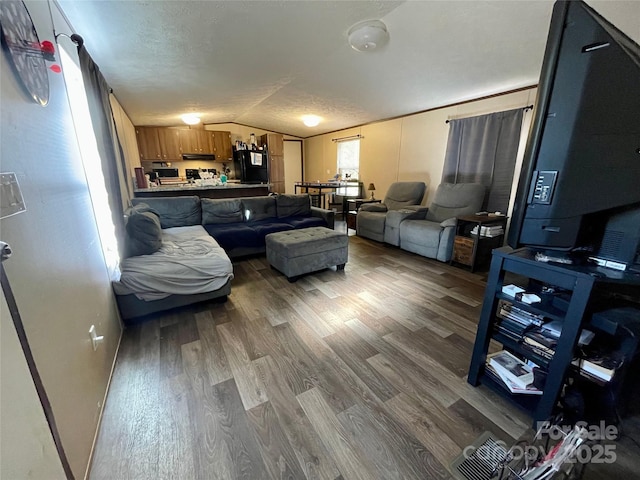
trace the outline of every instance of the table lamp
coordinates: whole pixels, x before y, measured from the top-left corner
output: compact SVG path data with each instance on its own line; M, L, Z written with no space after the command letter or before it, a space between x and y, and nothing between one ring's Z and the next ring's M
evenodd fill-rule
M374 192L376 189L374 183L370 183L367 190L371 192L371 195L370 200L375 200L374 196Z

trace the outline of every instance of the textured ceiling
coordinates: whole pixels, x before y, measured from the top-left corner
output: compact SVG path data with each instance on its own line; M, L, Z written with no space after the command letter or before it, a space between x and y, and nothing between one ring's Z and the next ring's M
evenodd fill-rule
M86 47L135 125L178 125L180 113L200 112L204 123L238 123L302 137L314 135L536 84L541 66L552 7L552 1L253 1L84 1L57 0L76 32L84 37ZM355 52L347 43L347 32L352 25L366 19L382 19L387 26L391 40L382 50L364 53ZM640 21L640 2L600 2L624 19L630 14ZM317 127L303 126L301 116L314 113L323 119Z

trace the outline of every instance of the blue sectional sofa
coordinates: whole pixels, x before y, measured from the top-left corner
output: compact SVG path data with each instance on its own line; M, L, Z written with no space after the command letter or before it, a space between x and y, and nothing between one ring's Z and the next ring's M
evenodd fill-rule
M212 236L231 258L266 252L265 238L269 233L318 226L334 229L334 212L311 206L310 197L306 194L301 195L280 195L226 199L210 199L194 196L176 197L134 198L132 202L134 206L143 203L158 212L162 228L193 225L201 225Z
M265 236L271 233L317 226L334 228L334 215L332 211L311 207L309 195L305 194L239 198L235 199L201 199L197 196L138 198L132 200L133 206L127 213L127 224L120 280L112 282L121 315L126 324L134 323L134 319L171 308L214 299L224 300L231 290L233 269L230 258L262 253L266 251Z

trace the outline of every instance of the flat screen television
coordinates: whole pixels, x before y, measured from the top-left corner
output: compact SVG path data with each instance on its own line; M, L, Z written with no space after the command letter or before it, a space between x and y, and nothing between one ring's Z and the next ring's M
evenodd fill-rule
M531 127L526 148L512 215L508 244L514 248L524 246L578 256L578 252L629 266L640 262L640 46L582 1L558 1L554 5Z

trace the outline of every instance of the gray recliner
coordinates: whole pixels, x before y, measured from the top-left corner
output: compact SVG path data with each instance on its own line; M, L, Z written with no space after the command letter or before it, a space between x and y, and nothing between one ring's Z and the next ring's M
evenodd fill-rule
M401 222L408 218L423 218L427 208L420 205L427 188L425 182L396 182L390 186L382 204L371 203L362 205L356 217L356 235L397 246L400 244L399 229Z
M451 258L455 235L456 217L460 215L471 215L481 210L485 193L485 188L482 184L470 183L453 184L443 183L437 189L435 197L423 219L407 219L400 224L400 248L430 258L434 258L443 262L448 262Z

